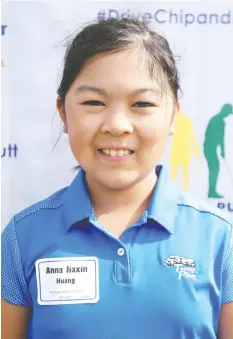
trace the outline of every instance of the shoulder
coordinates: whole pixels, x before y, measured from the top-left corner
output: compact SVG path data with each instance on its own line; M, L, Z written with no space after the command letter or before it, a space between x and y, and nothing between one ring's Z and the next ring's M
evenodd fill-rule
M177 228L189 238L191 238L192 243L198 244L200 253L204 253L210 251L212 258L218 258L217 261L220 262L225 258L227 252L231 245L230 245L233 238L233 228L232 221L229 215L224 213L223 211L204 200L186 193L182 193L179 198L177 209Z
M192 217L198 219L200 222L202 219L203 223L200 225L206 225L206 227L223 227L229 232L231 232L233 227L231 217L216 206L214 206L209 202L203 199L194 196L188 193L181 193L178 202L178 208L182 209L186 209L187 213Z
M67 189L69 187L65 187L55 192L46 198L35 203L29 206L18 213L14 215L14 216L11 221L15 226L18 229L21 225L26 224L31 221L33 220L34 222L37 218L39 219L48 217L49 214L59 212L62 205L63 204L62 199L63 195Z

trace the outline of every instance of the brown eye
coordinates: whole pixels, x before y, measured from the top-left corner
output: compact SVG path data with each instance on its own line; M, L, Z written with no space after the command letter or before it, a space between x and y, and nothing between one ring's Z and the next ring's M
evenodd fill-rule
M87 101L83 102L83 105L94 106L105 106L102 102L95 100L89 100L91 101Z
M134 104L133 107L143 108L146 107L154 107L155 105L151 103L147 102L138 102Z

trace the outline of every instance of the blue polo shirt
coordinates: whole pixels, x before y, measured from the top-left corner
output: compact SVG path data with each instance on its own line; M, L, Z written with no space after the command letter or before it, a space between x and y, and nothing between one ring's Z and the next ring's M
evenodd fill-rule
M100 225L95 216L85 184L85 173L81 169L70 186L59 191L48 198L31 206L15 216L6 227L2 235L2 295L5 300L13 304L33 307L29 337L33 339L140 339L216 339L221 305L233 301L233 247L232 224L222 216L220 210L213 210L205 203L181 192L170 180L165 169L159 165L156 169L158 176L158 181L149 204L139 221L127 229L118 239Z

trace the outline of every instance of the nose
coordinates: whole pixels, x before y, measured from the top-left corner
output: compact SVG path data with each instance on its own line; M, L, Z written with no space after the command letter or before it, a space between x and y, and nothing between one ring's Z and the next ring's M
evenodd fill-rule
M114 136L120 136L124 134L131 134L133 131L133 126L127 114L127 113L122 110L120 111L111 112L107 111L105 117L104 122L101 128L101 132L106 134L110 134Z

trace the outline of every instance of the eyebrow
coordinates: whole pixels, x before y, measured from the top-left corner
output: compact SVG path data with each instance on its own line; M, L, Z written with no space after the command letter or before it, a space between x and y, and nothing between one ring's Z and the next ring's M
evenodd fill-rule
M76 93L81 92L85 92L90 91L99 93L106 96L107 94L107 92L102 88L97 87L88 85L82 85L78 87L75 90ZM161 92L161 91L155 88L139 88L137 89L132 91L130 94L139 94L147 92L153 92L155 94L160 94Z
M86 85L82 85L78 87L75 90L75 92L86 92L88 91L97 92L104 95L107 95L106 91L104 89L93 86Z

